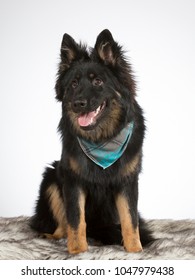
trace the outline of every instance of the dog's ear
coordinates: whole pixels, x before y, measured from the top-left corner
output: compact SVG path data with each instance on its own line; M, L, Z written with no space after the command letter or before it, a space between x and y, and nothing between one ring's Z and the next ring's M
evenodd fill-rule
M67 68L68 68L72 62L73 61L74 61L76 57L79 50L79 46L78 45L71 36L66 33L65 33L62 40L61 47L61 59L63 64L64 62L64 67L66 64Z
M116 42L114 40L111 33L108 29L104 29L98 36L95 45L95 50L96 50L99 57L106 65L110 65L109 64L114 66L116 64L117 60L117 55L120 54L120 48Z
M61 45L60 55L61 61L60 59L59 67L56 84L55 86L56 94L56 98L58 101L62 101L64 93L64 90L62 84L62 80L64 75L70 66L73 61L75 60L78 49L78 45L77 44L71 36L65 33L63 37Z
M127 88L128 88L132 95L133 97L135 94L135 81L134 81L130 63L128 62L124 56L124 52L122 48L113 38L111 32L107 29L105 29L98 35L93 52L92 53L92 58L93 60L97 60L104 63L104 65L108 66L116 72L117 70L117 76L121 83L122 84Z
M62 40L61 47L61 65L60 65L62 69L61 69L62 71L65 70L70 67L71 63L76 60L84 60L89 58L86 45L81 44L77 44L71 36L66 33L65 33Z
M66 33L65 33L62 40L61 47L61 60L59 64L59 68L57 78L55 89L56 89L56 98L57 100L62 101L63 95L64 94L62 84L62 80L66 72L74 61L81 61L89 59L89 57L86 46L81 44L77 44L71 36Z

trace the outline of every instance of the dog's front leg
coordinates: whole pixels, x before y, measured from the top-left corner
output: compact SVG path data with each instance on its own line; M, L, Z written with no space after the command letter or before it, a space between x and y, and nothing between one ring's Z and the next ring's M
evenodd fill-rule
M64 193L65 197L65 203L67 222L67 245L69 253L73 254L77 254L86 251L88 248L88 246L86 238L86 232L85 211L85 195L82 189L72 185L72 187L70 186L66 192L66 189Z
M118 194L116 198L116 204L119 215L121 226L123 241L124 248L125 248L127 252L137 252L142 251L142 246L140 240L138 222L137 209L134 207L137 207L136 203L132 206L129 200L129 197L123 193L124 194Z

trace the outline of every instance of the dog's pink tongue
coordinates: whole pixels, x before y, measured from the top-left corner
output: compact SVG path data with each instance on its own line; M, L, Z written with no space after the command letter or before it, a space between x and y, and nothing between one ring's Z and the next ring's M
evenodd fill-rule
M96 115L95 111L91 111L93 112L90 112L86 114L82 115L78 118L78 122L80 126L86 127L92 124L94 120L94 118Z

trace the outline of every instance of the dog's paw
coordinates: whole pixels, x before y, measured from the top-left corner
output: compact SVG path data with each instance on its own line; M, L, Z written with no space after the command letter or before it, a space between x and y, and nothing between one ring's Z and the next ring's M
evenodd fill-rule
M71 254L77 254L82 253L88 250L88 246L87 242L68 242L67 247L68 245L68 252Z
M139 239L134 239L136 240L130 240L132 241L126 244L124 244L124 247L127 252L131 253L135 253L143 251L143 249L141 243Z

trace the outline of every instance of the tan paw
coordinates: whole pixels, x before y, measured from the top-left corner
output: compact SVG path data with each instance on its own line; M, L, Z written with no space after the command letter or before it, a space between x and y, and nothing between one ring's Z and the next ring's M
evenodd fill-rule
M137 240L130 240L132 241L127 244L124 244L124 247L126 251L131 253L135 253L143 251L143 250L140 240L136 239Z
M68 242L67 247L68 245L68 252L71 254L78 254L84 252L88 250L88 246L87 242L77 242L79 243L75 242L71 243L72 242Z

